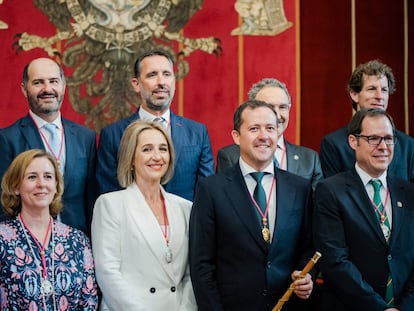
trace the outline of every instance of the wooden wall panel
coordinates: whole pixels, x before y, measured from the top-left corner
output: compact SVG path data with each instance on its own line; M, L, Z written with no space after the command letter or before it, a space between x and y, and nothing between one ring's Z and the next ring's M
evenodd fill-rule
M355 1L355 15L353 20L351 0L327 1L315 0L301 2L301 105L302 109L301 126L301 144L319 150L320 142L324 135L346 124L352 115L350 100L346 91L346 85L352 70L353 61L356 65L372 59L379 59L391 67L396 78L396 91L390 98L388 110L395 120L397 128L410 134L414 135L414 126L410 120L414 117L413 62L409 55L413 55L414 29L414 4L407 0L400 0L392 2L385 0L373 0ZM355 37L351 36L353 22L355 26ZM355 60L352 53L355 48ZM408 32L404 36L404 28Z
M331 1L315 0L313 1L301 1L301 109L302 113L301 120L301 144L319 150L320 139L326 134L346 124L352 114L352 110L345 88L351 68L351 32L350 1Z

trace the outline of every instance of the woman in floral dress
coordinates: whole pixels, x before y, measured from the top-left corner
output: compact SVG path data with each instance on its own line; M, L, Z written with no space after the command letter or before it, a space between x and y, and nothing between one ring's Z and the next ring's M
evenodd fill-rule
M54 219L62 208L61 197L63 190L63 181L54 158L46 152L42 150L33 149L22 153L15 158L4 175L1 183L2 191L1 200L4 210L10 219L0 222L0 310L96 310L98 301L93 259L89 240L83 232L68 226Z

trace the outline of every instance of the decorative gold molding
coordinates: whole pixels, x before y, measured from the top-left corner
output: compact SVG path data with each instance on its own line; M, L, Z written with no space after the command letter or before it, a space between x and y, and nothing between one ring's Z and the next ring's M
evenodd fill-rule
M0 29L8 29L8 24L3 21L0 20ZM0 0L0 6L3 2L3 0Z
M293 23L288 21L285 15L283 4L283 0L237 0L234 6L242 21L237 28L232 30L231 35L270 35L268 36L276 35L291 27Z

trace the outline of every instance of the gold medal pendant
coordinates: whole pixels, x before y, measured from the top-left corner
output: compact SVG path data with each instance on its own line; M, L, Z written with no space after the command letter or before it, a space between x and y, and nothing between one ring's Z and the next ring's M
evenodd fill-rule
M265 242L268 243L270 242L270 232L268 228L266 227L265 226L262 230L262 235Z

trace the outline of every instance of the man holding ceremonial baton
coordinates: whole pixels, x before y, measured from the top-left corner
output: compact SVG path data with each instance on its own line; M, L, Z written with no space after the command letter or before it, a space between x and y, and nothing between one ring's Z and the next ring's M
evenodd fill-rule
M236 144L240 145L240 160L233 168L202 180L198 183L190 220L190 269L193 286L198 306L200 311L244 310L271 311L293 280L296 294L286 303L284 310L306 310L305 301L312 293L313 283L310 274L300 277L300 271L313 255L311 231L312 197L312 187L308 180L283 170L277 168L273 160L277 139L278 116L271 105L257 100L249 100L238 107L234 115L234 129L231 133Z

